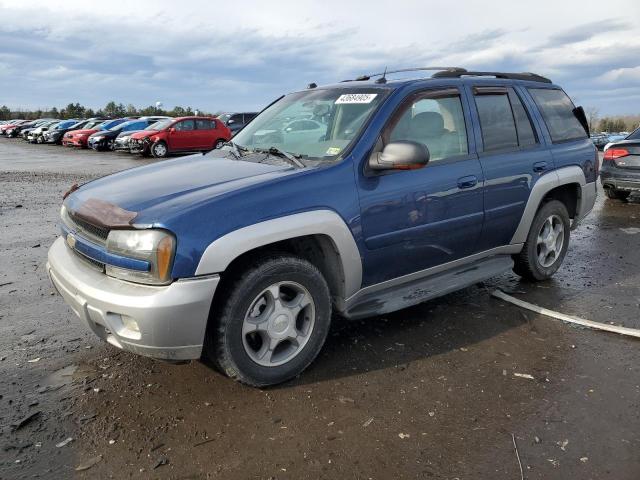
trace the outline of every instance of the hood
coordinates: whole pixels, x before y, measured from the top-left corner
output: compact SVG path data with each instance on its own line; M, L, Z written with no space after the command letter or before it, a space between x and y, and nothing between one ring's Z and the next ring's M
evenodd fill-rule
M71 211L76 211L88 200L105 202L136 214L131 223L140 224L166 225L169 218L210 201L217 196L257 183L267 181L296 170L289 166L274 165L222 158L211 155L197 154L126 170L85 184L68 197L65 203Z
M131 136L136 133L143 131L144 130L129 130L127 131L121 132L116 136L119 138L127 137Z
M136 132L130 136L133 139L142 139L152 135L158 134L159 133L163 131L161 130L143 130Z

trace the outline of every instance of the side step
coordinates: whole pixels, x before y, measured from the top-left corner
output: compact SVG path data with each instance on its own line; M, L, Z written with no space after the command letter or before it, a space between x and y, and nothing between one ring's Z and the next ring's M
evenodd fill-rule
M421 303L469 286L510 270L513 266L513 261L510 255L500 255L476 261L444 272L421 278L373 292L356 299L353 304L349 304L343 314L346 318L357 319L391 312Z

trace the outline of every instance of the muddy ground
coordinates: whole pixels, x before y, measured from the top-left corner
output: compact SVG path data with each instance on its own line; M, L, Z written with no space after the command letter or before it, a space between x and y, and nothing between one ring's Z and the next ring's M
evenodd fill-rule
M0 479L37 478L288 479L321 478L520 479L514 436L526 479L639 479L640 471L640 342L622 336L569 326L489 297L496 286L524 300L589 319L640 328L640 198L627 202L605 200L601 193L594 211L572 235L571 246L563 268L551 281L530 285L509 274L422 305L362 322L346 323L336 319L331 336L315 364L298 379L276 388L261 390L240 386L198 363L170 365L125 353L95 339L51 289L44 267L47 249L56 237L60 197L71 184L150 161L120 154L79 151L0 138Z

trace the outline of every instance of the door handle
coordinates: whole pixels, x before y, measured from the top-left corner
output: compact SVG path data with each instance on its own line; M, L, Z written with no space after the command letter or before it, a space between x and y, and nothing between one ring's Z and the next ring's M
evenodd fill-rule
M543 161L539 162L537 162L533 164L533 171L537 173L539 173L545 171L547 167L547 162Z
M467 176L459 178L457 182L457 184L460 189L464 189L471 188L477 185L477 177L473 175L469 176Z

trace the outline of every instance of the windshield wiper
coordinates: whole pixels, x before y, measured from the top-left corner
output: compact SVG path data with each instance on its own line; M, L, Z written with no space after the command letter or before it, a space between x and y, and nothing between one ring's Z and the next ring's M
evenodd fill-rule
M222 145L224 146L228 146L232 148L232 152L236 158L238 160L241 156L242 158L242 153L247 152L250 150L245 147L234 143L233 141L229 140Z
M301 168L305 168L305 165L297 157L290 153L280 149L274 146L272 146L267 149L256 149L253 151L260 153L265 153L279 157L288 160L292 164L297 167Z

